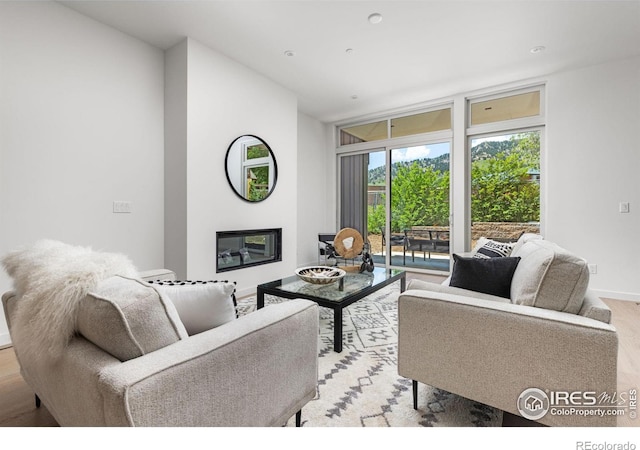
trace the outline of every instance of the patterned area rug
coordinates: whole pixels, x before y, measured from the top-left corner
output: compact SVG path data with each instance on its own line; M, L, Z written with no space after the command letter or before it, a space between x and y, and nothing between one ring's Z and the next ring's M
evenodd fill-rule
M307 404L302 410L302 426L313 427L473 427L501 426L502 412L493 408L423 384L419 384L418 410L413 409L411 380L399 376L397 370L397 300L399 293L399 283L395 283L349 306L343 313L343 350L340 354L333 351L333 311L327 308L320 307L320 343L318 392L316 398ZM255 310L256 297L249 297L238 301L238 310L241 316ZM266 295L265 305L288 300ZM291 419L286 426L295 426L295 420Z

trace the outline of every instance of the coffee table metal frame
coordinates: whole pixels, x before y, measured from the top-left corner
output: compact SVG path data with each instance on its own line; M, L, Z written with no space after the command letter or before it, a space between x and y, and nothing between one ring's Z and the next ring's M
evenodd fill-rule
M296 275L262 284L257 286L257 309L264 308L265 293L282 298L291 299L301 298L313 301L322 306L332 309L334 313L334 351L340 353L343 346L342 334L343 330L342 318L344 308L380 289L400 280L400 292L404 291L406 287L406 271L376 267L372 276L374 283L358 290L348 293L339 300L333 300L320 296L330 290L342 290L344 280L320 287L312 294L282 289L282 287L301 281ZM347 273L346 277L364 274L357 274ZM385 275L384 279L379 278Z

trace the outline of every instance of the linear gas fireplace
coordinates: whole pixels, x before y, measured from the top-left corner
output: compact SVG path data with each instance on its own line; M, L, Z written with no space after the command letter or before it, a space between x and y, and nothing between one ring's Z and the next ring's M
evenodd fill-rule
M275 262L282 260L282 228L274 229L245 230L233 231L216 232L217 256L216 272L222 272Z

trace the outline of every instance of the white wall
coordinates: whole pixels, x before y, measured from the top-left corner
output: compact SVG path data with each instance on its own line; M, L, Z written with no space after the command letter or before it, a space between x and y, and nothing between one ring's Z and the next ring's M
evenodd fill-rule
M165 52L165 122L164 189L165 211L164 223L166 239L164 243L165 259L165 267L175 271L178 279L186 279L187 255L187 99L188 86L187 63L188 58L187 39Z
M590 286L601 295L615 298L640 300L640 200L640 138L638 134L640 122L640 57L595 66L550 76L547 86L547 163L543 173L547 178L547 210L546 233L548 238L575 252L597 266L597 274L591 276ZM618 212L619 202L630 202L630 213L622 214Z
M163 186L163 55L161 51L76 13L54 2L0 2L0 255L41 238L50 238L103 250L127 253L140 269L163 266L164 207ZM133 214L112 214L113 200L133 201ZM0 345L8 344L9 338L4 319L0 311ZM0 292L11 288L10 279L0 270Z
M187 96L186 187L178 187L186 191L186 267L169 267L192 279L229 279L237 282L239 295L254 291L256 285L294 272L296 264L297 224L297 100L291 92L221 54L189 38L186 43L188 88ZM227 183L224 164L227 148L236 137L250 133L260 137L272 148L278 167L278 180L274 191L264 202L250 203L239 198ZM216 231L251 229L259 228L283 228L282 262L216 274ZM168 242L173 238L171 230L167 230L165 238ZM174 257L167 253L167 262Z
M332 152L327 152L327 148L334 144L332 140L327 143L327 130L329 126L303 113L298 113L298 162L297 173L298 195L298 228L297 261L299 267L318 263L318 233L336 233L335 213L328 212L327 205L332 204L332 196L335 192L335 180L329 158L336 159Z

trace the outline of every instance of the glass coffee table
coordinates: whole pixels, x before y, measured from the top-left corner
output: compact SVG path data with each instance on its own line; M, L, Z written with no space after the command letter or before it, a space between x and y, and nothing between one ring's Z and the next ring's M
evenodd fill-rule
M399 280L401 292L405 290L406 284L406 272L401 270L380 268L376 267L373 272L355 273L348 272L343 279L327 285L318 285L305 282L296 275L259 285L257 289L257 309L264 307L265 294L288 299L304 298L313 301L334 311L334 352L342 352L342 333L343 329L342 318L344 308L374 292Z

